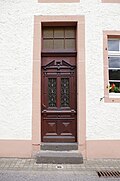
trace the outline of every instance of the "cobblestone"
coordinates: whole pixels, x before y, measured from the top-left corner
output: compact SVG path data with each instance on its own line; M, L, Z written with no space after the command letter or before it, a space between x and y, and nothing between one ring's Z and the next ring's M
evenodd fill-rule
M14 171L18 170L22 171L26 170L31 171L29 170L42 171L48 171L50 170L55 171L59 170L66 171L72 171L70 170L77 171L90 171L107 170L119 170L120 172L120 159L100 159L84 160L84 163L82 164L57 164L59 165L53 164L36 164L36 163L35 159L28 159L10 158L0 158L0 170L14 170Z

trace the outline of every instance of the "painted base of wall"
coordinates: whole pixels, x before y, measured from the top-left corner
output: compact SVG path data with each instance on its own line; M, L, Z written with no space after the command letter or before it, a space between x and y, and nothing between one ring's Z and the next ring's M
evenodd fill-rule
M31 140L0 140L0 157L13 157L26 158L30 158L32 153L32 144Z
M90 140L86 142L86 151L87 159L94 158L120 158L120 140Z
M79 149L82 154L83 154L84 158L90 159L99 158L120 158L120 140L88 140L87 142L86 140L86 145L83 150ZM12 157L27 158L31 158L33 155L33 153L38 151L39 149L40 151L40 146L39 144L33 145L31 140L0 140L0 157Z

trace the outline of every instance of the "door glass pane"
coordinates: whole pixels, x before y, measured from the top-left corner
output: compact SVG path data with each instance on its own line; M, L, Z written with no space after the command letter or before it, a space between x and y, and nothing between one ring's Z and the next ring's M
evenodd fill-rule
M75 39L65 39L65 49L71 49L75 50Z
M43 38L53 38L53 28L49 27L47 27L43 29Z
M60 28L54 28L54 38L64 38L64 28L58 27Z
M109 68L120 68L120 57L108 57L109 61Z
M54 49L64 49L64 39L55 39L54 42Z
M119 51L119 40L108 40L108 51Z
M69 100L70 102L69 98L70 100L69 93L69 78L61 78L61 107L69 107Z
M51 107L56 107L56 99L57 85L56 78L48 78L48 106Z
M43 43L43 49L53 49L53 40L47 39L48 40L44 40Z
M65 30L65 38L75 38L75 28L73 27L66 27Z

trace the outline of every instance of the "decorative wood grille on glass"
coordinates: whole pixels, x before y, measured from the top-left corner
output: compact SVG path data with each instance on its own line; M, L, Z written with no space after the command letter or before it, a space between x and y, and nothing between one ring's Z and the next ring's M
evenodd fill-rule
M120 93L120 39L108 39L108 59L109 63L108 67L109 75L109 92Z
M61 78L61 107L69 107L70 105L69 104L70 100L69 93L69 78Z
M43 30L43 51L71 51L69 50L75 51L76 47L75 44L76 40L75 31L75 27L44 27Z
M48 103L49 107L56 107L56 100L57 86L56 78L48 78Z

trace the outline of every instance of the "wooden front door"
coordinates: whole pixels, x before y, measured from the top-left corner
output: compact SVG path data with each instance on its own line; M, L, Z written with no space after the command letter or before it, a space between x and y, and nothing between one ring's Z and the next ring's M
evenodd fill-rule
M42 141L45 142L76 142L77 140L76 135L77 123L76 118L77 116L76 101L76 58L74 57L68 57L65 56L61 57L42 57Z

